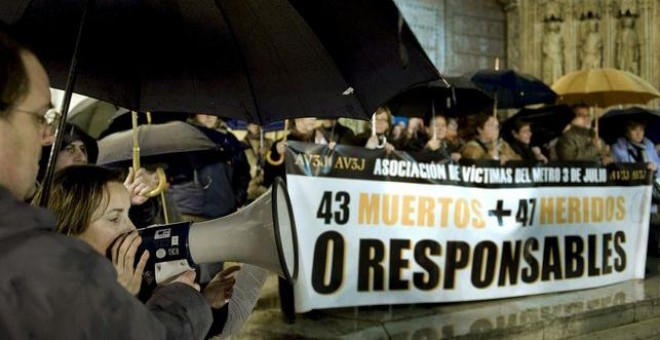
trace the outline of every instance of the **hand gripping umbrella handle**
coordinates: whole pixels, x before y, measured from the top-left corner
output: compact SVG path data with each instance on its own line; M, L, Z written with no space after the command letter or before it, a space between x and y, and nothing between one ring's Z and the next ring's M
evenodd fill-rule
M158 167L156 171L158 179L158 186L154 189L145 195L148 197L154 197L159 195L165 190L167 183L167 179L164 171L162 167Z
M265 155L266 161L270 164L274 166L279 166L283 163L285 159L285 155L281 155L280 159L276 161L273 160L271 156L272 154L271 150L268 150ZM288 120L285 120L284 127L284 136L282 141L286 142L287 140Z
M139 133L138 120L138 114L136 111L132 111L133 144L133 168L136 173L141 168L140 161ZM160 194L165 188L167 183L167 179L163 169L159 167L157 170L157 175L159 182L157 187L145 195L148 197L154 197ZM150 116L149 119L150 122Z

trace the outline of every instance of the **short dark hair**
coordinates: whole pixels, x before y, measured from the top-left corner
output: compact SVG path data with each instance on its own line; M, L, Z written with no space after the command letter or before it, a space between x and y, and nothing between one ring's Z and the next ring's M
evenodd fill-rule
M519 133L522 128L526 126L530 126L532 125L531 121L530 121L523 119L515 119L511 125L511 131L518 133Z
M625 130L623 131L628 131L638 127L646 128L646 123L645 121L637 120L626 120L623 125Z
M27 94L29 82L27 71L22 58L21 53L26 51L21 45L3 31L0 31L0 119L4 119L8 117L14 104Z

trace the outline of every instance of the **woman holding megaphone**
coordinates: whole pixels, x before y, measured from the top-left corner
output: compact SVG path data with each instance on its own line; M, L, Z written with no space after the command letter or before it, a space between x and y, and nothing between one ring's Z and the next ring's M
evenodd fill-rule
M141 254L137 254L141 239L128 216L128 211L131 205L130 195L124 184L124 179L120 171L93 166L70 166L59 171L55 174L47 207L55 213L57 220L57 232L76 237L87 243L96 251L109 257L117 272L117 281L132 294L137 295L141 286L144 268L150 255L147 251ZM241 267L233 266L220 272L202 292L205 299L187 301L185 305L191 310L199 310L200 315L209 305L215 309L219 309L226 305L227 300L231 297L235 280L232 274ZM195 281L195 271L189 271L179 275L167 283L169 294L165 295L156 290L146 303L151 306L155 305L167 310L166 300L178 295L176 291L189 290L191 287L200 292L200 287ZM169 314L187 318L180 309L165 311ZM222 330L215 323L211 329Z

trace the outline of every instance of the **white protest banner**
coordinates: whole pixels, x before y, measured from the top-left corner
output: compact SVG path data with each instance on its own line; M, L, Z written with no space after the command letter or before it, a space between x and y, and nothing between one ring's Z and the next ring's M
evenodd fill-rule
M606 168L582 164L538 166L519 164L503 167L496 165L460 165L416 162L406 153L388 155L384 152L337 145L334 151L320 145L290 142L287 160L287 183L296 221L300 248L300 273L295 289L296 311L302 312L318 308L383 304L461 301L500 298L588 288L644 277L644 271L651 191L651 173L642 166L623 164Z

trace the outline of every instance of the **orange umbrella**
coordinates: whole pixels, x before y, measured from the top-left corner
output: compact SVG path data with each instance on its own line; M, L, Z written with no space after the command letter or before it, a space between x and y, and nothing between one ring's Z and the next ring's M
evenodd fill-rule
M560 97L559 101L568 104L578 104L582 103L591 106L603 108L615 105L630 104L645 104L652 99L660 97L660 93L653 86L643 79L629 72L619 70L611 68L605 68L601 69L592 69L573 72L562 77L553 84L552 88Z

